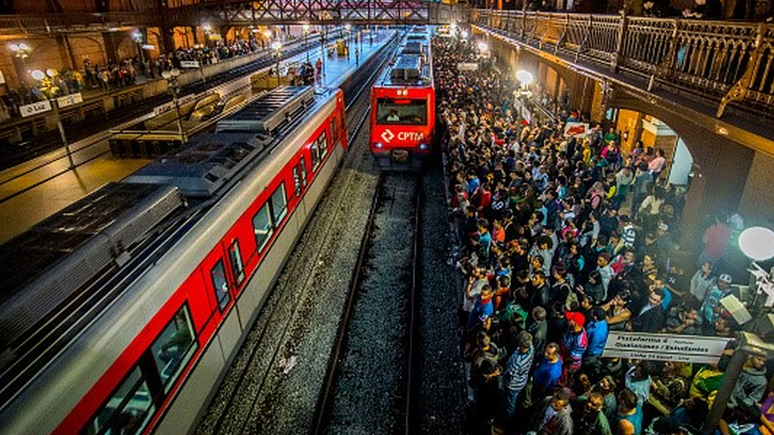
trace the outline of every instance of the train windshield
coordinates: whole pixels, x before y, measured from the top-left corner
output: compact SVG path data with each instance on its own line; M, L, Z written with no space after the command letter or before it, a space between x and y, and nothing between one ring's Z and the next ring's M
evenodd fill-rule
M427 124L427 100L377 98L377 125L423 125Z

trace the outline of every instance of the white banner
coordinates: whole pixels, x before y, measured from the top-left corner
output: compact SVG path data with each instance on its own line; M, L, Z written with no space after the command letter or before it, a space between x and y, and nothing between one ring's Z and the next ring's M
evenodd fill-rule
M646 333L610 331L607 339L602 357L611 357L663 361L671 361L701 363L717 363L730 338Z
M479 67L478 63L458 63L457 66L458 71L476 71L480 68Z
M565 123L564 132L565 137L577 137L582 138L587 136L590 132L590 125L587 123L571 122Z
M181 61L181 68L198 68L201 66L200 65L199 61Z
M50 102L51 101L45 100L22 106L21 105L19 109L22 117L27 117L37 115L37 114L46 112L52 109Z
M60 109L62 108L81 103L83 102L82 94L80 93L71 94L61 97L57 98L57 103Z

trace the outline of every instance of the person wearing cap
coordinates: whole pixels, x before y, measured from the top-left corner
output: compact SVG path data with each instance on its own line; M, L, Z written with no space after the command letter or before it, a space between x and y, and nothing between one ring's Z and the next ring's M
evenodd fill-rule
M512 418L516 412L518 397L521 392L527 384L534 357L534 349L532 343L532 335L525 331L521 331L517 337L518 349L512 354L508 360L507 367L504 378L504 383L503 387L506 398L506 413L508 417Z
M583 356L588 346L588 339L586 331L584 327L585 322L585 318L582 313L569 311L564 314L567 320L567 329L563 336L562 342L561 353L564 358L564 369L563 380L571 379L571 375L581 367Z
M729 295L734 294L734 290L731 288L732 278L729 274L725 273L718 277L714 285L711 286L706 295L700 310L703 327L707 330L711 330L718 319L722 310L722 306L720 304L720 300Z

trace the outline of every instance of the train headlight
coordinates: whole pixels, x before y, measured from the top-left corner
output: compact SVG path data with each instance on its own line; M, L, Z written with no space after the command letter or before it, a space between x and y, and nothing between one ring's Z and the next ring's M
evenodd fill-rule
M383 144L379 142L375 143L374 146L375 148L379 148L379 149L383 148Z
M428 150L429 148L428 144L423 144L425 143L421 144L420 143L419 148L421 150Z

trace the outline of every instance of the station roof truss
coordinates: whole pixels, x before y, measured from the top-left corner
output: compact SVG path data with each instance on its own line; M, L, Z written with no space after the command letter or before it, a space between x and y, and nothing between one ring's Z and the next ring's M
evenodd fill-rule
M72 34L94 32L107 32L139 27L198 26L205 23L215 26L239 26L289 24L336 25L345 22L355 25L374 24L378 25L397 24L447 24L451 22L467 22L469 11L466 5L451 5L432 1L418 0L369 0L365 1L351 0L213 0L180 7L144 11L97 13L74 13L22 15L0 15L0 36L11 36L45 34Z
M170 16L168 22L181 25L192 22L201 22L205 20L212 25L236 25L313 24L339 24L343 22L354 24L447 24L453 21L467 21L467 11L457 5L453 6L435 2L398 0L394 1L374 0L367 1L347 0L316 0L306 1L270 0L260 1L238 0L217 0L168 10Z

